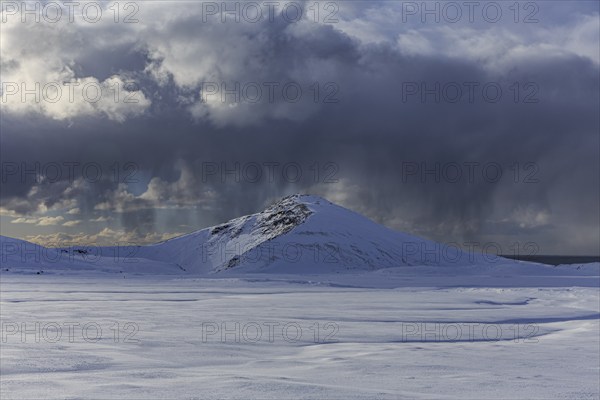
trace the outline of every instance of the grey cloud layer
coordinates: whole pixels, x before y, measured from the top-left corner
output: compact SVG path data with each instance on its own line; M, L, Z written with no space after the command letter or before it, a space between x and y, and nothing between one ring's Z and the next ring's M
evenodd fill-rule
M56 36L51 54L31 36L24 42L25 24L3 25L2 75L11 64L10 78L42 81L61 79L135 81L142 101L136 104L4 105L2 113L2 163L97 162L105 173L97 183L79 179L37 183L10 175L2 184L1 205L5 213L17 216L60 216L83 223L55 229L101 241L101 229L122 230L122 237L157 239L147 234L188 231L261 209L266 203L288 193L308 191L326 196L391 227L446 241L536 241L545 253L597 252L598 235L599 73L597 52L598 6L540 3L540 23L528 26L503 21L497 24L444 24L398 23L399 3L342 3L337 24L284 21L256 23L202 23L199 5L140 2L139 25L108 24L64 26L69 36ZM199 91L204 82L297 82L305 92L298 102L285 101L221 102L218 96L202 103ZM412 82L417 85L478 83L474 101L434 101L434 95L402 97ZM407 174L407 168L459 165L466 174L465 163L477 163L475 182ZM221 181L222 169L276 163L274 179L267 178L267 167L257 182L228 175ZM338 103L315 103L310 85L336 83ZM113 179L111 167L134 163L136 183ZM483 180L480 168L491 163L501 165L503 176L497 183ZM496 104L486 100L478 89L490 81L504 90ZM282 166L294 162L303 172L298 181L282 174ZM47 35L57 27L42 26L28 35ZM18 226L36 226L3 223L3 234ZM523 103L523 96L533 93L537 103ZM520 101L514 102L514 82L519 83ZM523 182L531 171L536 181ZM85 221L106 217L100 224ZM8 31L12 46L4 46ZM78 207L79 215L65 214Z

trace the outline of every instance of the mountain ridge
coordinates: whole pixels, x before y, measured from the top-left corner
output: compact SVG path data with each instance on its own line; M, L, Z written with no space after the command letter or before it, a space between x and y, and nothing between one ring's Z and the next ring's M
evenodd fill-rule
M153 244L142 246L108 246L96 247L74 246L59 248L48 248L17 239L0 236L3 270L12 268L23 269L56 270L67 266L73 269L113 272L205 275L230 272L260 272L294 274L340 273L350 271L371 271L399 267L461 267L488 266L499 263L515 264L520 262L497 257L493 260L482 254L465 252L461 249L389 229L361 215L317 196L296 194L281 199L260 212L235 218L227 222Z

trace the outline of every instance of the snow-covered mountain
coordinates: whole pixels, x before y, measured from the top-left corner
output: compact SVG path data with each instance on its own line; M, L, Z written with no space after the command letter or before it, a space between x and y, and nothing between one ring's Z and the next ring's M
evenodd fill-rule
M206 273L233 270L294 273L303 272L317 273L350 270L372 270L389 267L424 265L446 266L471 264L484 262L482 255L471 257L455 248L451 248L413 236L393 231L360 215L317 196L305 195L294 195L285 198L261 212L232 220L220 225L176 238L151 246L140 247L137 257L176 263L192 273Z
M363 216L316 196L306 195L295 195L284 198L261 212L231 220L222 224L148 246L47 248L12 238L0 237L0 252L3 271L27 269L50 272L63 269L131 273L188 274L204 274L235 272L262 272L291 274L312 273L337 273L345 271L367 271L387 268L416 266L447 267L483 266L498 262L498 258L463 252L455 246L447 246L389 229ZM503 263L516 263L502 258Z

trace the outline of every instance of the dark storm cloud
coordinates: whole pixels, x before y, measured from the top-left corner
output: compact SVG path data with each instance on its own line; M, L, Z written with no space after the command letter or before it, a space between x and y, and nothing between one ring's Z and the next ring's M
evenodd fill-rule
M181 224L199 228L262 209L269 201L290 193L308 191L326 196L387 225L439 240L503 240L507 237L538 241L545 252L594 251L599 213L598 64L577 54L536 52L502 60L491 66L473 58L403 51L402 45L387 41L366 43L332 26L300 26L281 21L248 27L200 24L194 14L146 31L146 45L119 44L114 53L94 53L80 59L81 73L103 79L122 69L135 78L151 104L143 115L116 122L99 115L56 120L2 113L2 163L98 163L104 172L102 179L38 184L11 176L2 184L1 206L21 214L34 213L42 202L47 209L73 201L88 217L115 213L122 227L144 233L162 230L178 231ZM201 81L298 82L307 94L298 102L242 104L236 109L220 103L208 104L198 101ZM315 103L308 88L314 82L336 84L338 103ZM591 235L583 250L560 237L579 230ZM502 88L502 97L495 103L481 91L485 85ZM448 91L436 95L407 94L407 90L433 89L437 83ZM124 165L135 164L134 182L123 185ZM284 174L283 167L292 163L301 168L301 178ZM172 225L159 226L160 214L172 209ZM456 87L465 92L459 101L448 100ZM253 165L263 165L260 179L253 180ZM174 55L185 41L191 41L185 55ZM475 88L472 102L467 95L468 85ZM225 172L239 166L240 177ZM114 165L121 171L117 180L112 174ZM457 166L463 178L453 181ZM495 179L499 166L503 177Z

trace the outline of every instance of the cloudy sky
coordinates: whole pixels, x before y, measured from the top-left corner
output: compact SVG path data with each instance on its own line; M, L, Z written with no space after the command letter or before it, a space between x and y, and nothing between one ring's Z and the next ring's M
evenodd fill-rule
M321 195L390 227L443 242L497 244L504 253L531 251L531 242L540 254L599 254L599 90L599 5L598 1L466 2L337 1L253 2L147 1L81 2L76 6L51 1L23 2L2 1L0 62L2 87L0 233L43 243L146 243L213 225L231 218L258 211L280 197L297 192Z

